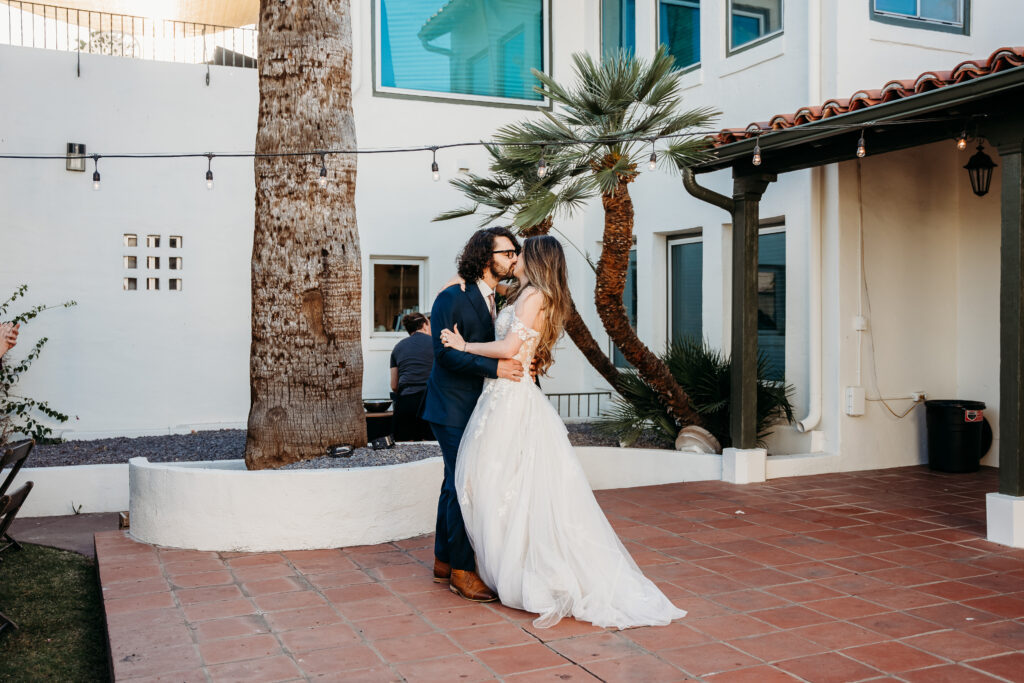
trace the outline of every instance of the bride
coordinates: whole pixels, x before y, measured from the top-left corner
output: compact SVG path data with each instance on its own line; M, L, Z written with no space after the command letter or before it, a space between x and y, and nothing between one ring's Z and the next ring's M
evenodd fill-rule
M522 380L485 379L484 388L470 418L459 449L455 474L456 490L481 579L497 592L503 605L539 614L533 623L540 628L551 627L568 615L599 626L623 628L645 625L663 625L684 616L642 572L618 538L599 507L568 438L563 421L526 372ZM509 304L496 316L496 342L466 343L456 328L440 333L445 346L491 358L515 358L528 368L533 360L541 373L552 364L552 351L571 309L564 254L558 241L549 235L527 238L513 273L518 280L508 291Z

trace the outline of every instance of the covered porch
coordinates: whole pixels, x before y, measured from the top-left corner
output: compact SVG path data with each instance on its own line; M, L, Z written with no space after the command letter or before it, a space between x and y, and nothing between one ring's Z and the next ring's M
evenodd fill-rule
M817 435L818 447L827 436L829 452L837 453L842 471L924 463L924 411L906 400L921 389L931 398L981 398L996 432L995 451L984 463L999 466L999 489L988 497L988 538L1001 543L1024 548L1024 382L1020 366L1024 356L1024 291L1021 157L1024 123L1019 114L1024 98L1024 48L1001 48L987 58L869 90L719 135L711 159L683 174L688 192L729 212L732 218L731 271L731 352L739 372L732 377L732 438L739 449L753 449L757 348L759 203L780 174L809 170L820 215L809 229L809 290L805 296L811 328L794 332L809 335L809 414L798 425L799 431ZM995 160L989 196L976 197L963 167L981 143ZM730 169L734 191L727 198L700 185L697 174ZM867 397L867 408L847 404L852 389Z

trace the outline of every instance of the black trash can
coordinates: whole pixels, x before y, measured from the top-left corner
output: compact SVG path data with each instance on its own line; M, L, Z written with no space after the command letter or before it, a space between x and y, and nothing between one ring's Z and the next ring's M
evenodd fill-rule
M980 459L985 455L984 441L985 425L984 416L985 403L980 401L958 400L929 400L925 402L926 408L927 446L930 469L952 473L965 473L978 471Z

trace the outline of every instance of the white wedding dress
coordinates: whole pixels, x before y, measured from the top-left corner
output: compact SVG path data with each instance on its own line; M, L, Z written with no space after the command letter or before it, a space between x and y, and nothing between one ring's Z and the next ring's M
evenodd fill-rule
M485 379L482 393L470 418L460 446L455 473L455 484L467 531L476 555L477 571L484 582L497 592L503 605L539 614L533 625L548 628L567 615L603 627L624 628L645 625L664 625L684 616L641 571L619 539L597 503L558 414L526 372L521 381ZM516 333L524 342L516 358L529 367L540 333L523 325L511 305L502 310L496 321L496 338Z

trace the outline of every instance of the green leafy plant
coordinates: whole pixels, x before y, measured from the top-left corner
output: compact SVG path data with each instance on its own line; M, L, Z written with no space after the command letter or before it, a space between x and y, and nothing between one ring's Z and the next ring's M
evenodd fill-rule
M730 426L731 362L722 351L711 348L704 342L693 339L685 339L672 345L662 356L672 375L689 397L693 408L702 417L703 425L717 438L723 448L731 445ZM598 423L600 432L618 437L621 442L630 445L646 430L651 429L658 438L667 444L674 444L679 428L666 409L659 395L637 374L623 372L618 389L619 395L613 402L612 407ZM790 400L794 392L792 386L768 380L768 359L762 352L759 356L757 371L757 419L756 426L758 442L761 446L775 424L781 421L793 422L793 410Z
M14 389L21 377L40 355L42 350L49 341L49 337L42 337L30 349L27 355L19 361L13 361L9 352L0 368L0 443L6 442L8 436L15 433L27 434L39 443L53 442L52 428L41 420L48 419L60 424L68 421L69 416L51 407L47 401L42 401L14 393ZM28 290L28 285L21 285L0 307L0 320L15 323L26 323L46 311L55 308L68 308L78 304L74 300L53 306L37 305L22 313L7 318L8 309L18 300L24 297Z

